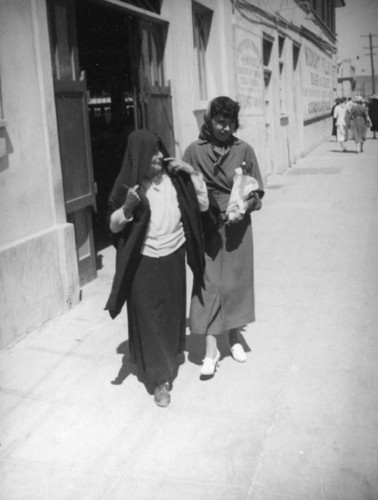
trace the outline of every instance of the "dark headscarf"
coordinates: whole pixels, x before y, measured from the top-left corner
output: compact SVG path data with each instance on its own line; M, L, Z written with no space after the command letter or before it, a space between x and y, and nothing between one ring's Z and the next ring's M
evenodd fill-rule
M238 128L239 123L238 118L239 104L228 97L221 96L216 98L209 102L207 109L204 116L204 122L201 127L200 131L199 138L208 142L213 146L214 151L220 155L226 154L230 146L235 142L236 138L232 135L225 141L218 141L213 134L213 130L211 120L217 114L223 115L235 121L236 129Z
M148 200L142 188L143 178L150 166L152 157L160 150L165 153L165 149L158 136L147 130L139 130L132 132L129 136L125 155L121 170L116 180L108 201L108 216L123 205L129 188L139 184L138 193L142 202L134 209L132 222L128 223L123 230L113 236L113 240L117 250L116 261L116 270L110 295L105 307L113 318L118 315L129 296L133 279L141 257L141 250L147 233L151 212ZM197 198L189 175L181 171L174 175L170 175L172 183L176 190L186 241L186 246L188 263L194 275L194 293L199 293L203 283L204 258L203 239Z
M109 202L109 215L123 205L128 187L134 187L137 183L141 188L143 178L151 164L151 159L159 150L159 137L147 130L141 129L132 132L128 138L125 156L121 168L110 195Z

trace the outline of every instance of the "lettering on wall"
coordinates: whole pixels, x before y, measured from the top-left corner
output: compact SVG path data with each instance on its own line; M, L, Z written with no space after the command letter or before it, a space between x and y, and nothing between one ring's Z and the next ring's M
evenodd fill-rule
M235 59L235 73L236 79L237 99L241 106L241 113L245 115L259 115L263 114L264 105L263 96L263 82L262 63L261 44L257 38L257 44L252 38L252 34L235 25L234 31L236 56Z
M304 59L303 70L303 87L304 119L313 118L327 114L331 112L333 97L333 87L332 62L331 58L326 55L316 48L304 45L303 54Z

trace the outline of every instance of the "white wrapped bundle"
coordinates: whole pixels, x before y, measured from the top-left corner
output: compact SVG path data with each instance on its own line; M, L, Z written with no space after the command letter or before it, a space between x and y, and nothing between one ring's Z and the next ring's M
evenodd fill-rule
M243 173L243 163L241 167L236 168L234 177L232 190L230 196L229 202L226 211L227 219L231 222L241 215L245 213L245 202L251 193L259 189L259 185L256 179L250 175Z

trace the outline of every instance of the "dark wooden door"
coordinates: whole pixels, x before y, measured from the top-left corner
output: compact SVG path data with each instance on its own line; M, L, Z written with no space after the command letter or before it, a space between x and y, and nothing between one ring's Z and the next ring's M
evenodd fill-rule
M92 224L92 211L96 206L96 188L93 177L91 149L88 115L87 88L84 72L79 71L74 0L48 0L49 25L57 121L66 213L68 221L74 223L80 282L82 286L96 277L96 255L94 246Z
M163 59L165 42L168 26L163 23L156 23L144 21L139 21L140 50L139 71L140 98L142 121L142 125L153 132L157 133L160 137L170 155L174 155L175 150L174 143L173 114L172 111L172 99L170 83L166 81L164 71Z

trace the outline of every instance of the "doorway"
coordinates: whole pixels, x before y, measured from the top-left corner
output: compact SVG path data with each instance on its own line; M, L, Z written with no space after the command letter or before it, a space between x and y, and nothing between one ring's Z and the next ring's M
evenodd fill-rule
M174 145L170 87L165 82L163 59L167 24L147 19L105 1L81 0L76 2L76 13L78 48L80 69L85 71L88 91L88 105L94 179L97 185L97 210L93 215L93 231L96 252L112 243L107 222L107 200L123 161L128 135L135 129L145 127L159 134L169 152L173 154Z
M64 193L67 220L74 224L80 281L81 286L96 278L97 253L112 242L107 222L107 200L122 163L128 136L131 131L140 128L147 128L160 136L169 154L174 154L174 140L170 84L165 81L164 66L165 43L169 22L160 18L160 0L146 2L152 14L144 10L141 14L140 1L114 4L109 0L47 0L53 76Z
M137 113L134 107L137 101L137 77L131 54L130 41L137 28L137 20L121 11L109 8L105 5L85 0L76 3L76 14L78 49L80 68L85 71L87 83L89 120L94 180L97 186L97 211L93 213L93 230L96 253L111 243L107 223L106 210L108 197L121 166L129 133L139 126Z

